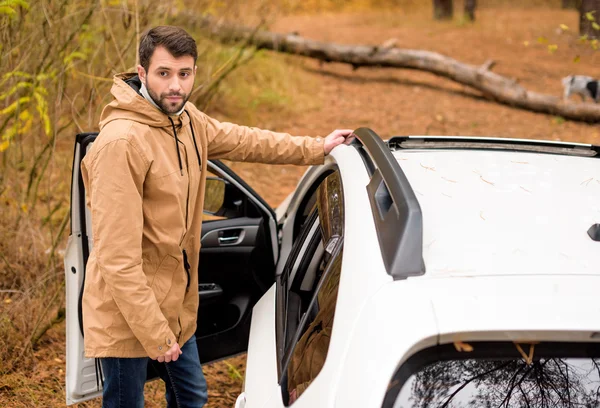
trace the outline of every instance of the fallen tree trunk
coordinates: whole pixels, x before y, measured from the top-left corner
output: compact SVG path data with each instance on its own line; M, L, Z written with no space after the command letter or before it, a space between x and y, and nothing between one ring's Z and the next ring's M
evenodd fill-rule
M516 80L504 77L489 71L494 61L489 61L480 66L466 64L435 52L396 48L389 42L380 46L360 45L348 45L316 41L304 38L295 33L281 34L216 22L210 18L190 17L189 22L209 31L222 42L231 42L246 41L260 49L265 49L317 59L321 61L350 64L356 69L363 67L399 68L426 71L452 80L482 92L486 97L507 105L535 112L550 114L577 121L596 122L600 121L600 104L567 102L556 96L529 91L518 84Z

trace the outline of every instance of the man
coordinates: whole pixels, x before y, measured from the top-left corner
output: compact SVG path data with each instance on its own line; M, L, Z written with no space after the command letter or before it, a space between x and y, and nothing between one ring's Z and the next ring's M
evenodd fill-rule
M85 351L87 357L100 359L105 378L103 396L103 407L143 407L143 390L148 363L155 366L166 385L166 398L169 407L202 407L207 399L206 383L201 368L194 337L198 304L197 279L198 258L207 165L208 158L298 164L319 164L334 147L351 138L352 130L336 130L325 138L298 137L221 122L207 116L188 101L194 82L197 54L195 41L183 29L163 26L151 29L142 36L139 46L140 65L136 74L122 74L115 77L111 92L115 98L102 112L99 135L82 163L82 173L92 217L93 249L89 258L83 298L83 312Z

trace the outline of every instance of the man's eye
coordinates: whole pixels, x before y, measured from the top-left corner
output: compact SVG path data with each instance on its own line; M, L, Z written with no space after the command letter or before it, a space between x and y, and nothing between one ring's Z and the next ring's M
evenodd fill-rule
M159 75L162 77L166 77L168 74L169 73L162 71L164 72L160 72Z
M190 74L186 72L182 72L184 73L180 73L180 76L184 77L188 77Z

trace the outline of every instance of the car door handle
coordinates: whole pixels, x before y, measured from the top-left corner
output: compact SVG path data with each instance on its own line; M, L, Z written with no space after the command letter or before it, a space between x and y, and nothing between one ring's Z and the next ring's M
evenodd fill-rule
M218 237L217 241L220 246L237 245L241 243L245 234L245 228L229 228L231 229L226 229L218 231Z
M237 236L219 237L218 236L218 240L219 244L231 244L236 242L240 238L238 234Z
M203 249L233 246L251 247L255 245L259 229L259 227L255 225L242 225L244 226L225 227L208 231L202 236L201 241Z

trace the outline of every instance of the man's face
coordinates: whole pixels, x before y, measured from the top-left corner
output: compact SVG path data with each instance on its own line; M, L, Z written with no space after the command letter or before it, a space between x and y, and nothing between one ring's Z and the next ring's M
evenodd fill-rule
M154 51L151 57L148 72L139 64L137 68L140 79L145 85L151 97L162 110L168 114L173 114L181 110L189 98L193 87L196 70L192 56L184 56L176 58L169 53L166 48L159 46Z

